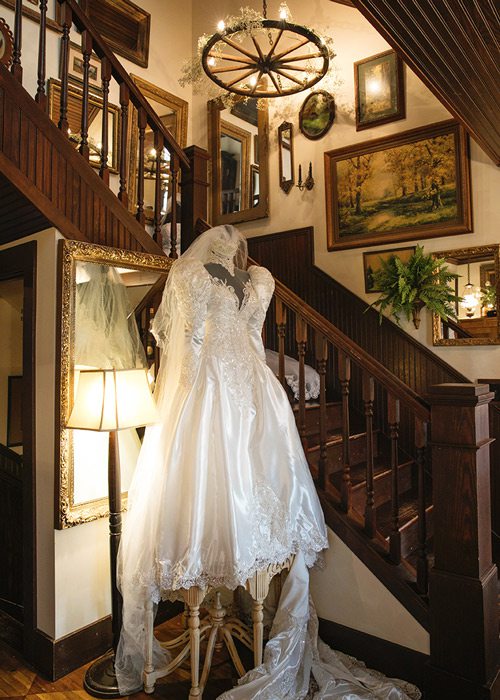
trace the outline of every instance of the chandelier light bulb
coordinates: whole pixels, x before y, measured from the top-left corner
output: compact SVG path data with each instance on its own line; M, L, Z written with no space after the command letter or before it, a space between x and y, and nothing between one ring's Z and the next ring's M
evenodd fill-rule
M221 19L217 24L217 29L219 32L223 32L225 29L225 24L224 20Z
M257 84L257 80L256 76L251 76L249 80L249 83L252 87L256 85Z
M285 21L290 19L290 12L286 2L282 2L279 8L279 17L281 20L285 20Z
M214 58L213 56L208 58L207 63L210 66L214 66L216 62L215 57Z

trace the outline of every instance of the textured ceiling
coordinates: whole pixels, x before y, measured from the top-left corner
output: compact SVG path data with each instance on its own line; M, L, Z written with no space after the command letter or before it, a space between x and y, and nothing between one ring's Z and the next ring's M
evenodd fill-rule
M498 3L494 0L352 0L354 4L370 22L399 53L410 67L461 123L498 166L500 163L500 60L499 39L500 27Z

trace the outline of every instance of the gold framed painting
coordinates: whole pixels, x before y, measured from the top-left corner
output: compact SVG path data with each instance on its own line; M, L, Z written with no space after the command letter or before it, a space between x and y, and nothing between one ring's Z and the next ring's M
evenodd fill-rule
M462 127L452 119L442 122L326 152L325 157L325 168L328 250L335 250L466 233L472 230L470 167L467 135Z
M407 262L416 250L415 246L373 251L363 253L363 268L365 284L365 293L371 293L380 292L381 290L377 288L374 282L373 276L381 267L383 261L387 261L393 257L399 258L403 263Z

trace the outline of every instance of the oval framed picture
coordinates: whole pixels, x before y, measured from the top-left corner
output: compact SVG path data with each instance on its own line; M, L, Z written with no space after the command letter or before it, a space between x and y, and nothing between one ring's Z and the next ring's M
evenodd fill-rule
M6 23L3 18L0 18L0 63L8 67L12 63L13 45L13 36L9 27Z
M322 138L329 130L334 122L335 114L335 105L334 96L323 90L310 93L303 102L299 115L299 127L304 136L313 140Z

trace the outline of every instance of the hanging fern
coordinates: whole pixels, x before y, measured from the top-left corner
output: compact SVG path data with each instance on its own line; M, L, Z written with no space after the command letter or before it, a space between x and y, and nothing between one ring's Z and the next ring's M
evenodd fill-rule
M459 275L449 272L444 258L435 258L432 254L425 254L422 246L417 245L415 253L404 264L398 257L393 256L386 260L381 259L381 267L373 273L374 286L382 292L381 296L370 306L378 307L381 323L385 309L389 309L399 325L400 315L404 315L408 321L413 318L415 324L418 329L418 314L421 307L426 306L431 311L436 313L444 320L448 318L456 319L455 303L460 302L462 298L455 294L450 284L456 280Z

